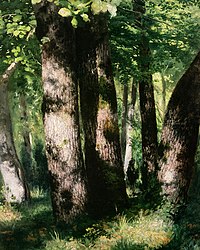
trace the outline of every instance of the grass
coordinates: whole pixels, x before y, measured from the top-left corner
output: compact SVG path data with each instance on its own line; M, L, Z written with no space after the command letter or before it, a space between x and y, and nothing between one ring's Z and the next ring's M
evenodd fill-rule
M37 190L32 193L33 198L31 204L25 204L18 206L12 206L0 204L0 250L31 250L35 249L42 250L82 250L86 249L107 250L137 250L160 249L169 249L176 250L180 249L187 250L200 249L200 210L198 217L199 201L197 199L187 207L186 212L176 224L173 223L168 213L167 209L161 208L155 210L151 210L146 207L145 209L138 205L113 218L109 218L98 221L91 220L88 218L84 218L76 224L71 227L64 227L60 228L55 225L52 214L50 199L48 193L44 193L39 190Z

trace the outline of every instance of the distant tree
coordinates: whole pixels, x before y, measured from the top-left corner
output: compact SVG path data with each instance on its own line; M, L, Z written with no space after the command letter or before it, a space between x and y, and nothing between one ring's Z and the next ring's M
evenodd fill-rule
M127 172L128 168L134 161L133 156L132 137L132 132L134 128L133 121L134 123L134 117L136 100L137 96L137 88L133 78L131 89L131 98L130 103L128 103L126 123L126 146L124 160L124 169L125 173Z
M25 178L23 169L20 163L16 152L13 138L11 120L9 107L8 94L8 84L11 76L17 65L18 64L13 62L7 69L4 73L0 78L0 117L1 115L0 124L0 174L2 175L4 187L3 188L3 193L6 201L9 202L20 203L29 199L30 195L28 187Z
M157 150L158 145L157 136L157 130L156 115L154 95L153 82L151 68L152 59L151 54L148 35L148 30L144 20L144 15L146 11L145 6L145 1L141 0L134 0L133 3L133 9L135 12L135 17L137 21L137 25L140 30L140 42L138 46L139 53L138 58L138 64L140 73L139 86L140 106L142 133L142 147L143 163L142 178L143 186L145 190L152 188L151 177L156 176L156 172L158 168L157 157L158 157Z
M188 195L188 190L192 177L194 166L194 160L197 144L200 120L200 51L188 69L180 79L176 86L170 99L164 121L159 149L160 158L159 163L160 168L158 176L162 186L163 194L172 204L176 205L184 203L187 199Z

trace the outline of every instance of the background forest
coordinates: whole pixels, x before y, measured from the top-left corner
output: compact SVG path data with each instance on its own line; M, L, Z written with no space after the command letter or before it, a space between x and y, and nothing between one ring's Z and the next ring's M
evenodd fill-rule
M196 0L125 0L95 0L89 1L67 0L13 0L1 0L0 7L0 200L0 250L19 249L138 249L200 249L200 159L199 136L200 102L200 3Z

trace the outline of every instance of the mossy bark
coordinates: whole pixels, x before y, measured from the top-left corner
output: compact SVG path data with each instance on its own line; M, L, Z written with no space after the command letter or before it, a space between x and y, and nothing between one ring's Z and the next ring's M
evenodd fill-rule
M114 83L110 50L109 43L109 38L107 16L103 14L97 18L97 30L99 34L99 39L97 42L97 63L99 82L99 92L100 96L99 103L99 107L97 117L97 150L99 154L100 159L104 161L105 165L105 182L107 182L106 178L108 178L108 182L107 191L108 199L111 204L115 205L115 209L120 210L126 206L127 202L126 190L125 183L124 179L125 179L123 168L123 164L120 144L119 131L118 121L117 102L116 91Z
M77 29L77 50L78 72L80 87L80 99L82 119L85 138L85 157L89 188L90 213L97 217L117 212L116 210L124 205L126 199L126 195L119 140L119 135L116 104L116 95L112 75L110 75L111 65L109 61L108 52L104 44L104 36L99 29L99 16L91 16L91 22L85 24ZM102 26L103 30L106 28Z

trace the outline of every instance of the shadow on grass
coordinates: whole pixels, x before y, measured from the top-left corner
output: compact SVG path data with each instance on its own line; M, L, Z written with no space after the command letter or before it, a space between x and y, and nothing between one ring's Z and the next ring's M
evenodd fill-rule
M72 226L68 226L63 224L56 225L53 217L51 203L49 195L44 195L46 196L34 197L29 204L25 204L12 207L10 211L15 211L19 214L18 218L14 218L13 220L6 220L0 221L0 250L28 250L37 249L39 250L46 249L45 247L47 242L52 240L58 235L60 240L67 240L71 238L81 238L84 233L86 228L94 223L94 220L90 219L86 216L85 216L77 221Z
M40 249L45 243L45 241L51 238L49 232L54 230L55 226L54 225L51 207L49 197L45 197L39 199L39 201L34 200L29 204L25 204L15 207L14 210L18 211L20 215L19 218L7 221L0 221L0 250L18 250Z

